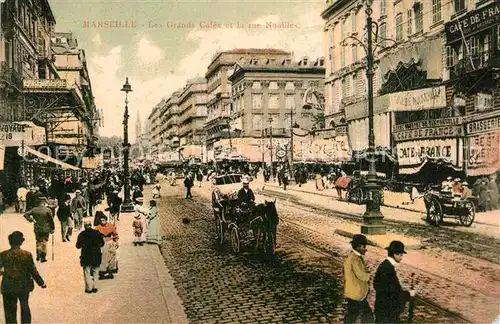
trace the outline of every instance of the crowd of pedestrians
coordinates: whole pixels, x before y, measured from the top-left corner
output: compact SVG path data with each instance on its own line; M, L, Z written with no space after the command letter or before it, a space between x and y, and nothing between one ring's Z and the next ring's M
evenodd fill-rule
M73 235L77 233L76 248L81 250L80 263L83 269L85 293L98 293L97 280L111 279L119 272L117 252L119 248L118 227L123 200L120 194L123 188L123 175L116 171L103 169L93 173L86 179L82 178L55 176L49 182L39 178L38 185L20 186L17 192L18 203L17 210L25 219L33 224L36 242L36 260L43 263L48 261L48 243L51 237L54 244L55 220L56 214L61 226L61 238L64 243L71 242ZM4 301L5 318L7 323L16 323L17 300L21 303L22 323L31 323L31 315L28 302L29 293L34 289L33 280L40 286L46 288L45 283L38 273L31 253L20 248L24 240L23 233L15 231L9 236L10 250L0 253L0 269L3 268L2 292ZM135 216L133 232L142 234L133 245L159 244L161 239L156 202L153 198L148 204L149 208L142 207L144 199L142 191L144 184L150 183L155 174L144 174L139 170L135 170L131 179L134 186L133 199ZM161 186L157 181L153 194L156 199L161 196ZM101 203L106 199L108 208L103 209Z

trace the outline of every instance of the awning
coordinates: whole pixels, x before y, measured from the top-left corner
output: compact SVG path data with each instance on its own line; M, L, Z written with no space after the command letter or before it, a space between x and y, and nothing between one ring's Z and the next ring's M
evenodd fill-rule
M59 165L62 169L79 170L81 169L79 168L74 166L56 159L42 153L29 147L25 146L24 149L25 153L29 153L34 155L49 162Z

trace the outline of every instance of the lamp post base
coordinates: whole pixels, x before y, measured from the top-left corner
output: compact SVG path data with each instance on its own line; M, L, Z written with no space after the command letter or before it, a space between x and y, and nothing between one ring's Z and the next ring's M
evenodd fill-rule
M382 235L386 234L386 229L382 222L384 217L380 210L380 206L382 194L378 185L375 179L368 178L365 188L367 194L366 203L366 210L363 216L363 223L361 227L361 233L369 235Z
M134 210L134 206L132 202L124 202L121 207L121 212L127 213L129 212L133 212Z

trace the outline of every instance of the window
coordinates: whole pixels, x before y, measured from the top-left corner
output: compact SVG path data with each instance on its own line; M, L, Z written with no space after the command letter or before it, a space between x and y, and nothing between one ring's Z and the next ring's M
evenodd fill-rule
M398 41L398 42L403 40L403 17L401 13L399 13L396 17L396 41Z
M469 51L470 55L477 55L478 53L478 42L476 37L475 36L471 36L469 41L468 43L469 47Z
M356 95L358 92L358 73L354 73L352 76L352 95Z
M380 0L380 16L383 16L387 14L387 11L386 0Z
M286 95L285 100L285 107L287 110L294 109L295 107L295 95Z
M385 41L387 38L387 32L386 25L387 24L383 23L379 25L379 39L378 41L382 48L386 47L385 46Z
M498 25L497 28L497 47L500 51L500 25Z
M441 0L432 0L432 8L433 20L433 24L435 24L441 21L442 20L441 9Z
M409 36L413 34L412 29L413 31L413 19L412 10L408 10L407 15L407 35Z
M465 0L454 0L454 5L455 13L457 13L465 9Z
M341 58L340 62L341 68L345 67L346 63L345 56L345 50L346 52L345 46L341 46L340 49L340 57L341 55L340 60Z
M355 45L353 46L352 47L352 63L356 62L358 60L357 53L357 46Z
M341 27L341 40L339 41L344 41L346 37L346 22L345 18L342 22Z
M279 99L278 95L269 95L268 109L269 108L275 108L273 109L279 108Z
M355 32L356 34L357 26L357 19L356 14L354 11L351 15L351 22L352 26L351 27L353 35Z
M451 46L447 46L446 49L446 66L449 68L454 66L455 64L455 51L453 47Z
M490 35L486 34L483 39L481 51L482 55L483 63L487 63L488 59L489 61L490 45Z
M255 94L253 95L252 96L252 105L253 109L262 109L262 95L260 94Z
M420 33L423 32L423 5L421 2L420 5L416 6L415 9L415 31L416 33Z

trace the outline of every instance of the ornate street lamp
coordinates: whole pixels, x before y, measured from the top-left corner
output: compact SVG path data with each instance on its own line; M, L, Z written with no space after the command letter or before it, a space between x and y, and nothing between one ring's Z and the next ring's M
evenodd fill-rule
M270 136L270 152L271 170L271 177L274 181L273 163L273 151L272 134L272 125L273 119L274 118L270 117L268 119L269 124Z
M367 194L366 201L366 210L363 216L363 223L361 227L361 233L370 235L387 233L385 227L382 223L383 215L380 210L381 197L382 197L381 189L378 183L376 169L376 160L374 129L374 104L373 89L374 67L374 54L380 43L373 47L373 27L375 27L375 40L377 43L378 31L378 24L372 20L371 16L373 12L371 6L374 0L367 0L365 9L366 17L366 29L367 35L365 44L354 36L349 36L348 39L354 40L356 44L350 46L362 45L366 53L366 62L367 68L366 72L368 91L368 113L369 125L367 157L369 160L369 170L366 181L365 190ZM348 46L344 39L341 46Z
M134 208L130 196L130 190L129 167L129 153L130 145L128 141L128 120L129 116L128 111L128 93L132 92L131 85L130 85L127 76L126 81L121 90L126 93L125 104L124 121L123 119L124 131L123 154L124 158L123 162L124 176L124 202L122 206L122 212L132 212Z

